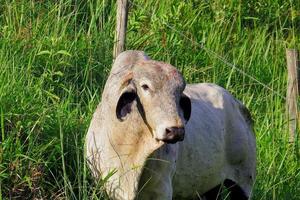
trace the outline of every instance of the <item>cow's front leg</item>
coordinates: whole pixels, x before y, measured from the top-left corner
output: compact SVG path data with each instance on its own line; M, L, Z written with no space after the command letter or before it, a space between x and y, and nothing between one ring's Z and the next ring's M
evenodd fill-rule
M149 179L148 183L149 185L140 188L140 191L138 191L138 195L136 199L141 200L172 200L173 192L171 178L167 177L162 177L162 179L160 179L157 181L151 181L151 179ZM147 184L147 183L148 182L144 183Z
M145 166L141 177L139 183L138 199L147 200L172 200L173 194L173 190L172 181L176 168L177 152L178 144L171 144L173 145L166 144L154 153L152 155L148 160Z

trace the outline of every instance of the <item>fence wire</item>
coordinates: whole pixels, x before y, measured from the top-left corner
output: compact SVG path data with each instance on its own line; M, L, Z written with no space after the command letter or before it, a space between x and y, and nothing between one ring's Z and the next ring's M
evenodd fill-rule
M202 41L201 43L193 40L191 38L187 37L187 35L182 32L178 30L168 23L163 21L160 22L184 38L190 41L192 46L197 46L204 50L205 51L210 55L211 55L219 60L225 64L225 66L235 69L236 71L254 81L265 88L266 89L272 92L281 98L285 100L286 100L286 97L283 96L279 93L281 92L276 91L269 86L259 80L238 67L236 64L230 62L226 59L212 50L205 46L205 45ZM129 4L133 5L143 10L145 8L144 7L136 3L131 0L128 0ZM145 13L149 16L151 16L151 12L147 12Z

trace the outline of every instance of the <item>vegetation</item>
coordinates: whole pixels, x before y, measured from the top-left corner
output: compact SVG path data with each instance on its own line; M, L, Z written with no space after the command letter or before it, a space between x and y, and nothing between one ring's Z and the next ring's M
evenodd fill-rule
M109 0L0 0L0 130L1 134L0 153L0 199L107 199L102 189L103 181L97 182L92 179L84 158L84 138L93 112L101 97L101 93L112 63L112 52L114 41L115 17L115 1ZM288 143L287 118L285 114L286 73L285 48L300 48L300 1L296 0L283 1L279 0L270 0L228 1L224 0L202 1L195 0L187 1L172 0L174 1L135 0L130 8L127 41L127 49L138 49L146 51L152 58L169 62L181 70L188 82L213 82L225 87L249 107L256 122L257 152L258 160L257 177L253 193L253 199L300 199L300 182L299 139L295 146ZM256 79L268 86L271 90L231 66L229 66L208 50L212 51Z

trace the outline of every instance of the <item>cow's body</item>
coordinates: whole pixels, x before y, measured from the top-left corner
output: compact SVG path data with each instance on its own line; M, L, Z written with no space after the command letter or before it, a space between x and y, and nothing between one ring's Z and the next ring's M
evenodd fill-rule
M86 152L90 167L96 178L111 176L104 185L111 199L123 200L146 199L153 200L190 199L205 195L209 199L216 199L218 191L217 186L224 183L232 192L232 199L246 199L250 197L252 187L255 176L256 157L255 142L255 137L252 131L251 117L246 107L236 100L224 89L213 84L204 83L185 86L184 78L174 67L166 63L150 60L142 51L127 51L117 57L104 89L101 102L95 112L86 137Z

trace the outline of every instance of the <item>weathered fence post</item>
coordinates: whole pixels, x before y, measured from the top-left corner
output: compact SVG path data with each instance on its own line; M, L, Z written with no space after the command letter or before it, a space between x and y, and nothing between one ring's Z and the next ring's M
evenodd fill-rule
M287 107L289 123L289 142L292 143L295 141L297 128L299 129L299 117L298 112L297 101L299 93L300 85L299 75L300 75L299 71L298 62L298 51L294 49L288 49L286 50L286 54L288 73L288 79L287 96L286 101L287 99Z
M125 50L126 30L127 28L128 8L128 0L117 0L117 9L116 28L115 37L114 50L113 55L114 59L123 51Z

